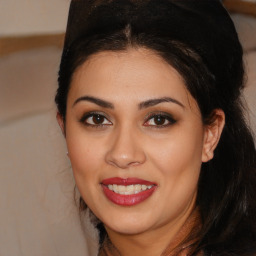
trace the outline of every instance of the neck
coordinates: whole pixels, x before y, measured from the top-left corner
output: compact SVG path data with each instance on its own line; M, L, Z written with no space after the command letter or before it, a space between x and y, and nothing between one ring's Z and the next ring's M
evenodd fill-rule
M150 256L163 255L161 256L170 255L178 255L176 249L180 246L183 241L188 235L198 221L198 211L194 210L193 212L183 216L177 223L177 221L168 223L169 224L163 224L162 226L143 233L135 234L131 235L127 234L121 234L111 230L107 226L106 228L110 241L105 241L108 245L108 255L115 256L138 256L145 255Z

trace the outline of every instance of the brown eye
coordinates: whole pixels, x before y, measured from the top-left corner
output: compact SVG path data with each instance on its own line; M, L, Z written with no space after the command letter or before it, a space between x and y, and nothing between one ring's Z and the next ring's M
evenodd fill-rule
M152 126L161 128L162 127L166 127L170 125L175 123L176 121L170 116L166 114L155 114L150 116L144 125L147 126Z
M156 116L152 119L154 119L154 123L157 125L164 125L166 121L166 118L162 116Z
M112 123L103 115L95 113L96 114L91 114L87 115L81 119L81 122L85 124L85 125L96 126L107 125L111 125Z
M94 115L92 118L93 123L99 125L97 124L102 124L103 123L105 118L101 115L97 114L99 115Z

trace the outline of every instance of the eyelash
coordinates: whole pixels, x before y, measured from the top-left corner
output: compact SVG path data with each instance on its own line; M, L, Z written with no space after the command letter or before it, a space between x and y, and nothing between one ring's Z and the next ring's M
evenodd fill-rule
M158 113L153 113L149 114L146 118L146 120L143 125L147 127L158 128L164 128L176 123L176 120L169 114L162 112L156 112ZM91 113L87 113L81 117L80 122L87 126L94 128L106 127L107 126L112 125L112 123L104 114L96 112L89 112ZM99 118L103 118L103 123L96 124L94 124L88 123L88 119L91 118L96 117L98 116ZM154 125L146 124L151 120L155 118L161 118L163 119L159 121L164 121L164 124ZM107 121L108 123L103 124Z
M84 114L80 120L80 122L87 126L95 128L98 128L108 126L112 124L108 119L108 118L105 117L105 114L96 112L92 112ZM97 116L101 118L104 118L104 123L106 119L107 120L109 124L99 123L101 124L91 124L85 121L88 120L90 118L96 117Z
M176 120L169 114L164 112L159 112L155 113L151 113L147 116L146 121L145 123L144 121L144 125L147 126L154 128L165 128L174 124L175 122L176 124ZM158 117L163 118L164 122L164 124L154 125L145 125L146 123L155 118L160 118Z

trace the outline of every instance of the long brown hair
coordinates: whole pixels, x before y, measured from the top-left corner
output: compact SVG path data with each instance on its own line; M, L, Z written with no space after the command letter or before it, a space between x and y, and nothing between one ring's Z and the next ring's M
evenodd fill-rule
M202 165L198 189L197 205L202 219L202 225L199 233L195 251L203 250L206 255L253 255L256 251L256 153L253 138L244 118L241 96L244 74L242 55L242 49L232 21L219 0L147 0L143 1L115 0L89 1L91 0L77 0L71 2L67 31L59 73L59 86L56 97L56 102L59 111L65 121L67 95L73 73L91 55L101 51L121 51L131 47L144 47L150 49L160 56L177 70L184 79L188 89L199 105L203 120L206 125L211 123L211 113L218 108L223 110L226 116L226 124L213 160ZM98 223L97 228L99 229L101 243L106 234L103 223ZM85 202L81 198L81 209L87 208Z

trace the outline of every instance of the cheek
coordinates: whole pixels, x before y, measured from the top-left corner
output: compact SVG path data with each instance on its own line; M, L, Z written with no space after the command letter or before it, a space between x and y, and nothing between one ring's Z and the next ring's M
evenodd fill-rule
M102 147L99 142L101 142L102 146L105 142L101 139L95 139L95 136L90 136L85 132L84 127L79 125L73 120L66 123L66 141L73 172L77 185L84 183L92 184L96 184L97 171L99 170L98 166L100 162L99 159L102 159L103 152L102 151Z
M203 144L203 134L199 129L197 133L194 129L186 129L186 131L179 130L177 133L173 132L168 138L164 139L160 142L152 142L154 145L146 147L149 149L148 153L155 165L167 175L178 175L188 171L187 175L193 174L193 170L197 171L200 169Z
M80 136L77 132L76 135L71 137L67 137L67 144L69 152L69 155L76 184L79 191L87 205L94 211L95 202L99 202L101 199L99 196L99 191L101 191L100 180L100 170L102 170L102 161L103 153L100 146L95 143L95 141L88 137L84 136Z
M96 146L95 143L90 143L90 141L77 138L79 139L72 139L70 143L69 140L67 144L70 154L71 159L72 157L72 163L79 166L79 165L83 165L85 163L91 164L91 162L93 162L97 159L100 152L98 151Z
M161 197L164 211L162 213L168 217L170 214L170 212L175 216L181 212L189 206L191 202L195 202L197 187L201 166L202 143L200 143L202 137L200 133L195 136L195 134L188 133L186 137L183 132L181 136L176 135L161 144L154 144L158 146L153 147L150 153L153 164L159 172L161 178L160 181L160 185L162 190ZM165 203L169 202L167 206Z
M179 130L179 132L175 133L166 140L163 140L162 143L154 143L155 145L149 153L154 166L161 172L161 180L162 188L165 190L164 195L165 201L169 201L170 205L176 205L178 210L181 206L181 208L193 197L197 190L197 186L201 167L201 159L203 143L203 134L200 129L195 130L195 126L194 129Z
M67 141L67 148L68 146L70 160L73 168L73 171L81 175L81 174L85 175L90 173L91 172L96 172L97 167L99 163L99 159L102 159L103 156L102 147L96 143L98 142L89 138L85 137L87 136L81 136L77 135L66 139L68 140Z

